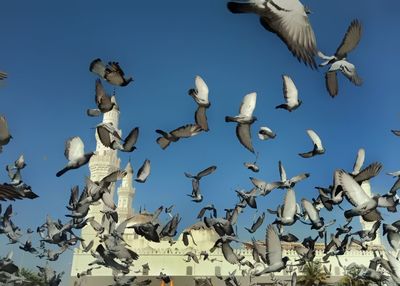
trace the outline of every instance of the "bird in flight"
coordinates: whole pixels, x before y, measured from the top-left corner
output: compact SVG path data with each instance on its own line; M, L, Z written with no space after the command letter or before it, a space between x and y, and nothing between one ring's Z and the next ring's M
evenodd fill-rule
M256 153L252 144L250 126L258 119L252 115L255 108L257 95L255 92L245 95L242 101L239 111L239 115L233 116L225 116L225 122L236 122L237 124L236 131L236 135L242 145L247 149L253 153Z
M357 20L353 20L348 28L346 33L340 45L333 56L325 56L322 52L318 52L318 56L326 62L321 63L320 66L330 65L330 67L325 75L326 87L331 97L335 97L338 93L338 88L337 71L340 71L345 76L354 84L358 86L362 85L362 80L357 74L355 66L351 63L347 61L347 54L356 48L361 38L362 30L361 23Z
M120 86L127 86L134 79L131 77L125 77L125 74L120 66L118 62L109 62L108 65L105 65L100 58L96 58L98 59L93 60L90 65L89 70L104 79L108 82L113 85Z

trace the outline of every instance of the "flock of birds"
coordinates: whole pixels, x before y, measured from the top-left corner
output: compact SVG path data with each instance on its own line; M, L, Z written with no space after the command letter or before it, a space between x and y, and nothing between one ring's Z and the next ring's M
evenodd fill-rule
M224 216L219 216L213 204L204 206L197 216L208 228L212 228L220 237L212 248L199 254L189 252L185 254L184 261L199 263L206 260L215 261L209 255L219 247L227 263L243 266L242 274L251 277L269 274L277 284L286 285L273 275L289 267L302 267L316 258L316 243L320 238L325 240L323 263L329 263L330 256L335 256L341 266L340 257L354 244L364 250L370 248L368 243L375 239L381 226L391 248L397 252L400 248L400 220L391 224L383 223L381 209L396 213L400 200L397 192L400 187L400 172L388 173L397 179L393 186L386 194L369 196L361 185L379 175L383 165L375 161L364 168L365 150L360 148L352 172L341 169L333 170L333 183L326 187L316 187L317 196L311 200L303 198L297 203L295 185L311 176L307 172L291 177L287 176L284 166L279 162L279 178L274 183L253 177L249 178L254 187L250 191L236 190L238 201L232 208L226 208ZM47 261L56 261L62 253L79 243L83 252L90 252L94 259L83 272L78 274L76 285L85 285L84 279L95 269L106 267L112 269L115 285L148 285L152 283L151 279L138 280L136 276L128 275L139 256L124 240L124 233L133 228L135 233L152 242L168 241L173 246L181 218L179 214L172 214L174 206L166 207L162 206L153 212L147 222L129 225L129 218L119 222L117 210L109 187L126 176L126 170L115 170L97 182L87 178L82 192L78 186L72 187L68 206L68 221L54 220L49 216L35 231L40 237L40 246L34 247L30 238L22 242L23 232L12 220L13 213L12 204L2 213L0 206L0 233L6 236L11 244L21 243L20 249ZM338 94L337 71L341 73L357 86L362 84L354 65L347 60L347 54L355 49L361 38L362 26L358 20L352 21L341 43L333 56L327 56L318 50L314 33L308 18L309 10L297 0L257 0L248 3L229 2L226 7L233 13L254 13L260 17L260 22L265 29L276 34L287 46L294 56L312 68L318 68L314 57L319 56L324 61L320 66L330 66L325 75L327 89L332 98ZM196 101L195 123L187 124L169 131L157 130L157 143L164 151L172 143L210 130L206 114L211 105L209 98L209 89L203 78L195 76L195 86L187 92ZM114 97L107 94L103 82L116 86L124 87L133 82L133 78L126 76L118 62L103 63L101 59L94 59L88 69L99 77L95 82L95 98L96 108L87 109L87 116L96 117L119 108ZM271 194L280 192L284 195L282 204L273 209L267 209L268 213L276 218L266 229L265 241L241 242L237 235L237 219L245 208L257 209L257 201ZM385 249L385 256L378 251L368 267L360 265L359 278L366 279L377 285L400 285L400 259ZM225 121L236 123L236 135L240 143L249 151L256 154L252 143L251 128L257 118L253 115L256 105L257 94L253 92L243 96L238 115L225 117ZM22 154L16 161L5 166L10 181L0 185L0 200L33 199L38 197L22 179L21 171L27 165ZM106 147L123 152L133 152L139 136L139 127L132 128L126 137L122 138L118 129L111 123L102 122L95 127L100 141ZM68 162L56 173L57 177L87 164L96 152L85 153L83 141L78 137L70 137L65 144L65 156ZM316 235L305 238L295 249L299 258L294 262L283 256L282 242L299 242L299 238L284 229L298 222L310 226L310 233L313 229ZM13 261L11 252L0 260L0 282L18 285L26 281ZM287 75L283 75L283 93L285 102L275 107L293 112L302 105L293 79ZM184 173L192 181L192 192L188 195L195 204L203 202L203 195L200 189L200 181L217 170L217 166L209 166L196 174ZM314 130L308 128L307 133L312 142L312 149L298 154L302 157L309 158L326 153L321 139ZM342 211L346 223L327 234L337 220L326 222L320 213L322 209L339 213L338 207ZM39 268L39 275L50 285L59 285L63 273L57 273L48 266ZM12 139L5 117L0 116L0 152ZM100 242L85 241L75 233L87 226L93 228ZM150 160L146 159L139 170L135 181L145 183L151 172ZM230 246L234 241L252 249L253 261L247 260ZM375 223L370 230L353 230L351 223L354 217L362 217L364 221ZM102 220L98 221L93 217L87 217L91 206L98 205L101 201L104 205ZM244 228L250 233L255 233L263 225L266 215L264 211L252 224ZM272 140L277 136L270 128L263 126L258 131L259 140ZM217 276L228 285L241 285L234 272L227 277ZM189 228L182 232L183 244L189 246L189 236L195 242ZM245 167L255 173L260 170L256 162L245 163ZM172 280L167 274L161 272L158 278L166 285ZM159 217L164 211L170 219L164 225L160 225ZM346 210L341 206L345 200L353 207ZM296 285L297 273L293 272L291 285ZM151 269L146 264L134 273ZM211 285L211 280L203 279L201 285ZM0 71L0 80L7 78L7 73ZM31 237L34 231L28 228L25 234ZM400 135L400 131L392 130L395 135ZM263 265L261 270L256 264Z

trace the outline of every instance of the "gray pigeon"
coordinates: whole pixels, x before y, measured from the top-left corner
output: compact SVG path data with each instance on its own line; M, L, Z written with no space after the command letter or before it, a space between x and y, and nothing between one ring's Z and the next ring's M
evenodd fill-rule
M252 143L250 127L257 119L257 118L253 116L253 112L255 108L257 95L255 92L247 94L243 99L239 111L239 115L233 116L235 117L227 116L225 118L225 122L236 122L237 124L236 131L236 135L242 145L247 149L253 153L255 153Z
M184 138L188 138L196 135L200 133L203 129L199 125L195 124L188 124L183 126L182 126L175 129L169 133L159 129L156 130L156 134L157 133L163 136L159 137L158 137L156 141L162 149L166 149L170 144L172 142L177 142L179 139Z
M127 86L134 79L131 77L125 77L125 75L118 62L109 62L107 66L106 66L99 58L92 61L89 68L90 71L96 74L110 83L110 84L120 86Z
M347 61L347 54L351 51L356 48L361 38L362 28L361 23L357 20L353 20L348 28L346 33L340 45L333 56L325 56L322 52L318 52L318 56L325 61L319 66L325 66L329 64L330 66L329 70L325 75L326 82L326 86L330 96L334 97L338 94L338 90L337 71L340 71L345 76L354 84L358 86L362 85L362 79L357 75L356 69L354 65Z
M150 160L146 159L143 164L140 168L137 174L137 178L134 180L137 182L142 183L146 182L147 179L150 174L151 169Z
M209 131L207 120L206 111L210 106L211 105L208 98L209 91L208 87L204 81L200 76L196 76L195 79L195 85L196 87L189 90L188 93L195 100L198 105L198 107L195 113L195 120L196 124L200 126L205 132Z
M100 114L108 112L112 110L116 104L112 97L108 96L105 91L100 80L101 79L97 79L95 85L96 85L95 90L95 100L97 107L97 109L88 109L87 112L88 116L99 116Z

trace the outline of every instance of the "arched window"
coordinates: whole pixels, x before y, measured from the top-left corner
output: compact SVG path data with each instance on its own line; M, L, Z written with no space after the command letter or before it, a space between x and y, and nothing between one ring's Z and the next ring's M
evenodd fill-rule
M190 276L193 275L193 270L192 266L187 266L186 269L186 275Z

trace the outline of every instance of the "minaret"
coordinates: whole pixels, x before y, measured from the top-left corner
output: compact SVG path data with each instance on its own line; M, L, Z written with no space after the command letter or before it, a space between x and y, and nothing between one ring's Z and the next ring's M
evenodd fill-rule
M95 131L96 145L96 152L89 162L90 176L91 181L99 181L106 176L112 172L120 168L120 160L118 157L117 151L110 148L104 146L101 142L97 134L97 131ZM103 114L103 123L111 123L118 131L121 136L121 130L118 129L119 117L120 112L116 104L112 110ZM98 205L91 205L90 210L87 217L94 217L100 224L102 216L101 210L105 207L101 200L100 200ZM95 237L95 232L90 225L85 227L82 231L82 238L89 241ZM115 185L116 184L112 184L109 188L112 195L114 195ZM115 96L111 98L115 103Z
M133 170L130 161L129 161L125 168L127 174L122 180L121 186L118 189L118 205L117 212L118 210L119 221L122 221L129 217L134 213L134 209L132 208L132 204L135 194L136 189L133 186Z
M362 182L361 186L362 188L366 193L369 197L372 197L371 186L369 180ZM374 224L376 222L369 222L365 221L360 215L360 222L363 230L370 230ZM377 235L376 239L370 242L366 243L367 244L377 245L381 245L381 240L380 231L378 228L377 233Z

